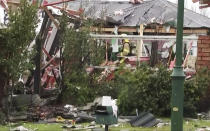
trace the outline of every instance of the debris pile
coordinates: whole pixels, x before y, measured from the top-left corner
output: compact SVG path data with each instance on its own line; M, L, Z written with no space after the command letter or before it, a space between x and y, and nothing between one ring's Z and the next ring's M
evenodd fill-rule
M135 127L152 127L158 124L159 123L155 117L150 113L140 113L139 116L136 117L130 121L131 125Z

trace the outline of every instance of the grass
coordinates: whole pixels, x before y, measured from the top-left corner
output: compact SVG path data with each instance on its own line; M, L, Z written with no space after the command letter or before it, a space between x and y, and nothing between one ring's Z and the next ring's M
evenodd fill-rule
M8 125L4 126L0 126L0 131L9 131L10 127L12 129L18 126L20 126L20 125L25 127L26 128L34 130L37 129L37 131L63 131L63 128L60 127L64 124L58 123L42 124L36 123L26 122L28 123L21 122L19 123L11 124L11 126Z
M47 124L33 123L27 122L29 123L19 122L19 123L11 124L11 126L7 125L3 126L0 125L0 131L9 131L10 127L11 129L13 128L21 125L25 127L26 128L33 129L37 129L37 131L70 131L70 129L68 130L66 130L60 126L65 125L61 123L53 123ZM117 127L113 127L115 126L110 127L110 131L118 131L122 130L127 131L170 131L170 126L157 127L147 128L136 127L132 127L128 124L121 124ZM195 131L197 128L202 127L210 127L210 121L206 120L191 120L189 121L184 121L184 131ZM86 123L81 125L85 127L88 124ZM170 119L166 120L169 121L169 120Z

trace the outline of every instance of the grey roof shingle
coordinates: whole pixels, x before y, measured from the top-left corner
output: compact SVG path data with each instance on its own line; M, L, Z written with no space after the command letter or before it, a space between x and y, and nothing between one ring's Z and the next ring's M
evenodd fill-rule
M137 26L141 24L149 24L154 23L165 24L169 23L174 25L175 26L176 26L177 14L177 5L166 0L156 0L146 1L141 4L133 4L126 2L118 2L114 1L106 2L97 1L93 1L89 0L91 1L85 1L81 2L79 1L69 2L69 8L72 9L77 10L81 7L85 10L84 12L85 16L94 19L102 19L106 21L117 25L124 26ZM184 27L195 28L206 27L210 28L210 18L204 16L187 9L185 9L184 12ZM121 15L116 15L115 12L120 10L124 13Z

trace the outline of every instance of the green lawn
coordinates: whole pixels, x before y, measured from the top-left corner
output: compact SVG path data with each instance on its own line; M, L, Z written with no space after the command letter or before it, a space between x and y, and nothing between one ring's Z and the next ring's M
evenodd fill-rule
M32 129L39 129L36 131L70 131L70 128L69 130L65 130L65 129L60 127L65 124L59 123L44 124L30 123L26 123L22 122L20 123L13 124L12 123L11 128L13 128L17 126L21 125L27 128ZM156 127L150 128L142 128L132 127L128 124L122 124L117 127L110 127L110 131L119 131L123 129L123 130L128 131L126 130L133 131L170 131L170 126L164 126L160 128ZM194 130L200 127L205 127L209 126L210 128L210 121L205 120L201 120L195 121L192 120L188 122L186 121L184 121L184 131L196 131ZM0 126L0 131L8 131L9 129L9 125L5 125L7 126ZM81 125L84 126L88 124L86 123ZM169 121L168 119L167 121Z

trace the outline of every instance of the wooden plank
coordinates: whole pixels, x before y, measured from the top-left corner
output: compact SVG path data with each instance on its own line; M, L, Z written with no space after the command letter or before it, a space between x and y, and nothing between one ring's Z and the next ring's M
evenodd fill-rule
M142 51L143 41L141 38L141 40L137 42L137 61L140 65L140 57L142 57ZM138 35L143 36L144 26L145 25L141 24L139 30L140 28L139 33L140 34Z
M176 34L176 29L174 28L172 28L168 31L170 32L165 32L167 31L163 28L159 28L161 29L156 30L158 29L144 29L144 33L155 33L159 32L157 33L172 34ZM185 34L207 34L209 29L184 29L183 32ZM127 33L131 33L135 32L137 33L138 31L136 27L122 27L118 29L118 32L123 33L123 32ZM110 32L109 33L114 31L114 28L103 28L91 27L91 31L96 32L108 32L106 33Z
M51 20L52 20L55 25L58 30L59 28L59 24L58 23L49 11L46 7L42 7L48 15Z
M208 29L190 29L186 30L187 29L183 30L183 33L188 34L207 34L208 33Z
M207 5L203 6L198 7L201 9L210 7L210 5Z
M8 4L12 4L19 5L20 3L20 1L16 0L8 0L7 2Z

